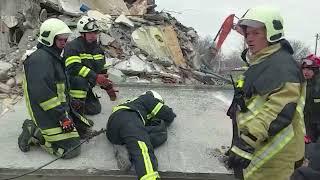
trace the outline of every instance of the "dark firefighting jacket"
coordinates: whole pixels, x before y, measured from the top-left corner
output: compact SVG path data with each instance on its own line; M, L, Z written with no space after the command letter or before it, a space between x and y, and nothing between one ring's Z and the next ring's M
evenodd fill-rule
M310 135L313 133L309 131L311 131L314 129L316 129L319 133L320 131L320 86L318 81L316 79L320 77L316 77L315 79L310 80L309 79L307 84L306 103L304 110L306 129L308 135Z
M111 113L115 113L119 111L125 110L134 111L138 113L141 118L142 122L143 120L144 125L149 125L151 120L154 118L156 118L164 120L166 124L171 124L174 119L176 116L172 109L168 106L164 104L157 99L153 97L153 95L147 93L145 94L139 96L139 97L114 107Z
M104 52L97 43L87 43L85 39L81 36L68 43L65 47L63 56L65 61L65 65L67 72L70 76L80 76L86 78L90 83L91 84L95 84L96 76L96 74L101 72L104 68L105 62Z
M60 56L61 51L54 48L38 44L38 49L27 58L24 62L24 66L25 76L23 85L24 87L24 93L28 110L32 119L39 128L46 141L53 142L79 136L76 130L69 133L63 133L59 123L59 121L69 115L69 111L67 91L68 87L62 60Z
M305 91L306 87L302 73L298 65L291 56L292 50L290 44L277 43L262 50L250 58L251 65L243 76L243 81L241 87L243 90L245 103L247 110L243 112L238 111L236 115L237 122L239 129L239 135L244 141L255 149L254 153L250 154L236 147L231 150L252 161L244 171L244 179L249 178L266 163L272 160L276 163L277 159L271 158L281 153L283 159L294 162L302 158L304 154L304 141L303 139L305 131L303 119L303 111L305 99Z

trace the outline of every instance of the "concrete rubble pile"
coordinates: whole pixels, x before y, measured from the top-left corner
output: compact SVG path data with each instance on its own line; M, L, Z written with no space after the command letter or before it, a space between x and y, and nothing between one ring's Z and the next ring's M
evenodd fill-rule
M2 0L0 3L0 42L0 96L22 95L22 81L23 73L22 64L27 54L30 54L37 43L37 37L41 22L49 18L54 17L61 19L75 32L70 36L70 40L80 35L76 30L76 24L78 19L84 14L97 19L101 29L101 33L99 39L101 46L104 47L108 69L109 77L117 83L126 82L149 83L199 84L204 84L193 71L199 69L200 65L198 60L199 54L196 49L199 37L196 31L192 28L183 25L168 13L154 11L156 6L154 0L98 0L94 1L86 0Z

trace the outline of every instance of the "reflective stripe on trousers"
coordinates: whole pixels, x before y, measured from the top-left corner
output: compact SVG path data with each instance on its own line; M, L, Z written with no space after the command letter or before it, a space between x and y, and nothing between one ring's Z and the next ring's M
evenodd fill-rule
M146 173L143 177L140 178L140 180L156 180L156 178L160 178L159 174L153 170L153 166L151 162L149 154L148 149L145 143L141 141L138 141L138 144L140 148L143 157Z

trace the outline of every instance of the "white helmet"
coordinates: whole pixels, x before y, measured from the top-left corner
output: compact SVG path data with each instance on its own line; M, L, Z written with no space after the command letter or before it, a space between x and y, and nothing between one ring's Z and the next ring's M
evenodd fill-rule
M54 44L54 40L55 36L63 34L68 34L72 33L72 32L68 26L61 20L56 18L51 18L45 21L44 21L40 27L40 34L38 38L38 41L43 44L50 47L51 46Z
M89 16L84 16L78 21L77 26L77 28L80 33L90 32L99 31L99 27L96 22L96 19L88 17Z
M151 90L148 91L143 94L151 94L154 98L158 99L161 103L164 103L164 101L161 95L155 91Z

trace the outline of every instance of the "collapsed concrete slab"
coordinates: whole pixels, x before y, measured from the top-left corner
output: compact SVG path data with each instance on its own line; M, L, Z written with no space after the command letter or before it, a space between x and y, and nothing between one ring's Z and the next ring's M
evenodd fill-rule
M107 94L103 91L99 89L94 90L99 94L102 105L102 113L98 115L89 117L95 121L94 129L105 128L108 117L111 112L111 107L123 101L127 98L132 98L150 89L155 90L161 94L168 105L173 108L178 116L168 130L168 141L154 151L158 158L160 175L164 178L183 179L213 179L232 180L232 176L218 160L215 148L220 149L221 146L227 146L231 143L232 131L232 126L231 121L225 114L232 97L232 91L219 88L211 88L208 86L199 87L171 86L163 87L148 85L137 86L128 84L120 87L119 101L115 102L110 102ZM41 176L32 176L30 177L49 179L63 176L81 179L80 176L88 178L95 177L107 178L107 176L116 177L126 177L130 179L134 179L133 172L124 173L119 171L113 153L112 146L104 135L100 135L82 146L82 151L79 157L68 160L59 160L45 167L41 171L34 173ZM26 153L22 153L17 146L17 139L21 131L21 126L24 119L27 118L27 110L23 101L20 101L0 119L0 126L4 128L0 132L0 144L4 147L0 156L0 177L11 175L18 175L27 170L32 170L52 160L54 156L49 155L39 147L32 147L30 151Z
M177 66L186 67L185 59L183 57L176 34L172 27L170 26L144 26L146 27L141 27L136 30L132 33L132 38L137 45L137 46L155 57L162 58L167 58L172 59Z

